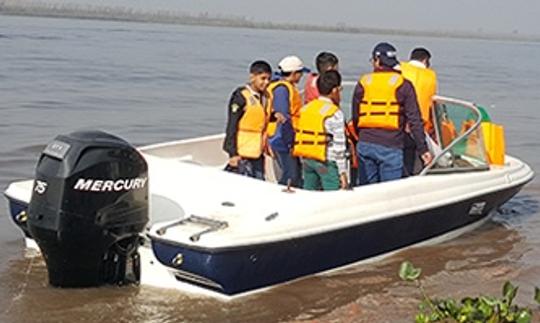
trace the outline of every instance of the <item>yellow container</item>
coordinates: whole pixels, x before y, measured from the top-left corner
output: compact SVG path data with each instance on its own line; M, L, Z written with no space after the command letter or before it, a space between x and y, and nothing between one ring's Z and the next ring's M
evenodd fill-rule
M505 159L505 148L504 127L501 125L495 124L491 122L482 122L481 126L482 128L484 143L486 151L488 156L488 160L490 164L499 165L504 165Z

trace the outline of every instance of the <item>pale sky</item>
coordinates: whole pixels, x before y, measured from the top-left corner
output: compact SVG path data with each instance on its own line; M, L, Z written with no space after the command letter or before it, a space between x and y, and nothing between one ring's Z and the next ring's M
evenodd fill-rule
M540 35L540 0L381 0L311 0L307 1L279 0L264 1L258 0L48 0L41 0L47 2L84 3L152 9L168 9L194 13L207 12L213 15L221 14L226 15L245 16L254 20L277 22L300 23L335 26L341 23L356 27L367 27L387 29L425 30L496 33L528 35Z

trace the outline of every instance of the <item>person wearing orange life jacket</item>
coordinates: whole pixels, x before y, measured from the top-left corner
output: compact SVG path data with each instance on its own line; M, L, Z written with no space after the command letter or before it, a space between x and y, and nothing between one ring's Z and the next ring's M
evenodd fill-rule
M357 146L357 151L359 158L359 184L361 185L398 179L402 177L403 167L403 155L404 133L405 124L409 124L422 159L426 165L433 159L426 145L422 119L421 119L415 92L412 83L404 78L399 71L395 69L399 64L395 47L388 43L378 43L372 52L372 58L373 72L361 77L355 88L352 103L352 111L353 121L357 128L359 139Z
M437 79L436 72L430 68L431 53L425 48L420 47L412 49L409 62L401 62L400 67L403 77L411 81L414 86L420 111L424 124L424 129L426 133L432 135L434 131L432 121L432 115L433 97L436 93L437 89ZM404 176L409 176L420 172L422 163L416 150L414 141L409 131L405 136L404 163Z
M295 187L301 187L300 160L296 157L292 156L291 151L294 143L295 129L297 125L302 101L300 93L297 86L304 73L310 70L305 68L302 61L296 56L287 56L278 63L281 79L271 83L268 88L269 98L269 102L268 106L270 119L267 132L270 151L275 157L281 169L282 174L278 180L279 184L286 185L289 183Z
M317 85L320 95L318 99L313 100L301 109L300 116L293 149L293 155L302 158L303 180L304 178L303 188L309 190L333 190L344 189L348 187L346 159L346 144L344 115L339 106L341 95L341 75L336 71L328 71L318 76Z
M306 78L304 92L304 104L306 104L313 100L317 99L319 96L319 92L317 86L317 80L319 75L327 71L336 70L336 72L339 68L339 61L336 55L332 53L328 52L322 52L317 55L315 63L318 73L309 73Z
M270 82L272 72L269 64L264 61L256 61L250 65L249 83L238 88L232 93L229 103L228 110L228 118L226 130L226 135L223 144L223 148L229 155L229 159L228 164L225 169L229 171L263 180L264 180L264 157L263 152L266 140L266 129L268 120L266 108L267 98L266 90Z
M431 67L431 53L425 48L420 47L412 49L409 62L400 62L400 68L402 75L412 83L415 89L417 95L417 99L426 132L430 133L433 127L432 120L432 113L433 97L437 91L437 76L435 71Z

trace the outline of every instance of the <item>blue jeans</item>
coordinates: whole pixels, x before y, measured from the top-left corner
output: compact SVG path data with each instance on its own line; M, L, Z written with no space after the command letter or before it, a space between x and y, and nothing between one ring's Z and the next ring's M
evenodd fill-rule
M403 169L403 150L398 148L389 147L377 144L359 141L357 145L357 152L359 159L359 184L362 185L399 179L402 177Z
M232 167L228 165L225 168L225 170L231 172L242 175L262 180L264 180L264 157L261 157L257 159L241 159L238 164L238 167Z
M281 169L282 173L278 183L282 185L287 185L288 181L291 180L291 186L296 187L302 187L302 182L300 174L301 170L300 162L299 158L292 156L290 152L286 152L274 151L277 161Z

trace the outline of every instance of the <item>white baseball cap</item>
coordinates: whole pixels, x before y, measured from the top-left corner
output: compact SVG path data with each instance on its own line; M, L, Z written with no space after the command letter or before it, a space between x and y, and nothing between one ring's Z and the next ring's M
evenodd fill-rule
M309 72L310 70L304 66L303 62L302 61L299 57L295 56L286 56L280 61L278 65L279 69L283 72L297 72L295 71Z

